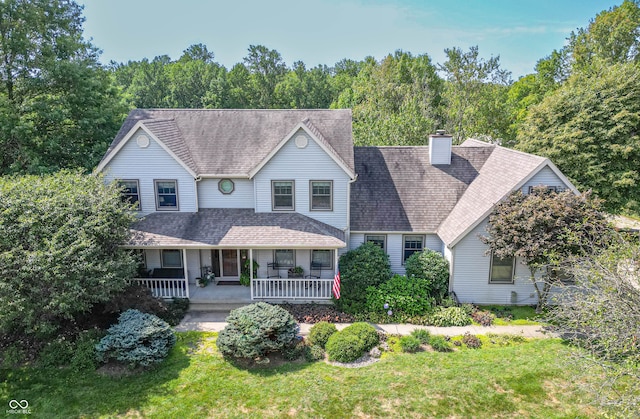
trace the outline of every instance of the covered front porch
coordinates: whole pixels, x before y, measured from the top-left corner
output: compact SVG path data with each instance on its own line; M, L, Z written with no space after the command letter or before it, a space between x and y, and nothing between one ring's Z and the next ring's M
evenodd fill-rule
M147 277L137 277L134 281L150 288L154 296L162 298L188 298L195 302L210 302L231 300L257 300L280 301L296 300L307 301L327 300L331 299L335 268L337 264L337 250L331 249L183 249L141 249L142 264L140 271ZM241 274L245 275L249 286L240 285ZM210 278L210 282L203 286L205 276Z
M334 277L337 271L339 250L346 246L342 231L300 214L256 213L252 210L203 210L198 213L151 214L134 225L130 247L139 251L141 255L140 276L133 280L150 288L154 295L163 298L188 298L193 302L225 302L231 300L248 302L258 300L278 302L294 301L319 301L331 299Z

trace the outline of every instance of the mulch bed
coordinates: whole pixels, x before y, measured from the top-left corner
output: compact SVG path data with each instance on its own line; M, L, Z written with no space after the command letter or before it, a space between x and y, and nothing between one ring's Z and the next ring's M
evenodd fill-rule
M308 323L313 324L321 321L325 321L333 323L351 323L357 320L353 315L341 312L331 305L309 304L281 304L280 306L289 312L295 319L298 323Z

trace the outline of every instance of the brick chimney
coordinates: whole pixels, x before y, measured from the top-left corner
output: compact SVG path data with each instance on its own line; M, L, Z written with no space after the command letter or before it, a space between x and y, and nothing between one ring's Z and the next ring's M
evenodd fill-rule
M435 134L429 135L429 157L431 165L447 165L451 164L452 135L445 133L445 130L437 130Z

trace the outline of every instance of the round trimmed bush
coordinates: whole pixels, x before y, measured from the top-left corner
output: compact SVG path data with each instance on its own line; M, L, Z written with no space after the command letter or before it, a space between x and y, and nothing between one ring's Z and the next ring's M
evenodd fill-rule
M310 330L308 339L311 345L316 345L322 348L324 348L330 336L337 332L336 325L325 321L321 321L313 325Z
M345 334L351 334L356 336L362 341L365 352L369 350L376 346L379 342L379 336L375 328L371 325L367 323L363 322L356 322L349 326L344 329L338 333Z
M413 353L419 351L421 343L419 339L411 335L410 335L400 337L399 343L401 347L403 352Z
M329 360L346 363L355 361L363 355L365 351L364 343L357 335L348 333L339 332L332 335L327 342L326 346L326 350L329 357Z
M307 346L305 349L304 356L306 361L309 362L313 362L318 361L323 359L325 354L324 349L319 346L315 345L310 345L312 346Z
M295 320L290 313L281 307L261 302L233 310L226 319L227 325L219 334L216 343L223 356L229 358L250 359L254 360L264 357L271 352L280 351L290 347L296 338L299 328Z
M106 362L112 359L133 366L141 366L145 367L159 363L166 357L177 340L170 325L155 315L144 313L134 309L130 309L120 314L118 323L109 328L106 335L96 346L97 359L102 362Z

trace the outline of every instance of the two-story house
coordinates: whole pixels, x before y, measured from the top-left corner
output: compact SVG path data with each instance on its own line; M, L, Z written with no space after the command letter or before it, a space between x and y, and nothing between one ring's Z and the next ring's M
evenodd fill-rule
M451 137L442 133L428 136L428 145L415 147L353 147L350 110L132 110L97 169L109 182L118 181L125 189L125 198L136 203L141 218L133 227L133 236L128 246L142 252L144 264L140 280L162 296L187 296L197 300L223 295L224 283L235 283L244 270L252 283L244 292L252 299L286 300L291 299L318 300L329 299L339 254L368 240L379 245L389 254L393 272L404 273L404 260L414 252L427 248L441 252L451 265L450 288L462 301L503 304L535 304L532 286L524 273L527 268L513 260L498 260L486 254L486 247L479 239L494 204L519 188L526 193L533 185L576 189L548 159L473 140L452 147ZM217 282L203 291L195 287L196 279L211 271ZM294 267L302 267L302 277L294 277Z

